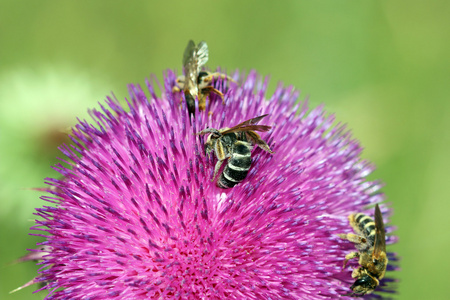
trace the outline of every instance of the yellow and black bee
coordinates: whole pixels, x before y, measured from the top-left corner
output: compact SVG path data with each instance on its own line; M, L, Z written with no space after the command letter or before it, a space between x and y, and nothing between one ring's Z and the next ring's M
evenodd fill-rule
M225 189L233 187L244 179L247 175L252 162L251 153L253 143L269 153L273 153L267 143L254 131L259 131L264 132L270 130L272 126L260 125L254 125L267 115L264 115L245 121L231 128L225 128L219 129L208 128L196 134L203 135L207 133L212 133L208 136L205 148L207 154L214 151L218 161L216 164L212 181L214 180L221 167L222 163L228 158L227 164L217 182L217 186Z
M359 267L352 272L352 277L357 279L351 287L351 289L355 295L365 295L373 292L375 288L379 285L379 281L384 277L388 261L386 253L385 234L384 225L381 212L377 203L375 209L374 220L368 216L362 213L352 214L349 217L350 224L356 234L338 234L342 238L348 240L354 243L358 251L349 253L345 258L344 263L344 269L348 260L355 258L359 258Z
M184 75L179 76L176 81L176 84L173 88L173 92L177 92L184 91L186 101L189 114L194 113L195 111L195 99L197 96L199 103L199 110L202 111L206 109L206 98L210 93L214 93L220 96L224 104L224 98L223 93L216 89L211 85L212 81L220 78L234 81L225 74L219 73L210 73L206 71L201 71L201 68L207 63L209 56L209 51L206 42L202 41L196 46L194 42L190 40L185 50L183 57L183 63Z

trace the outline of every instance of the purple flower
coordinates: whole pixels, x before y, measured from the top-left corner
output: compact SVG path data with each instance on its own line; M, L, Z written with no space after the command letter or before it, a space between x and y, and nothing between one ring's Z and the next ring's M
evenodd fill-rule
M70 167L59 165L55 167L63 177L59 179L47 178L49 195L41 198L56 205L36 209L40 219L32 229L44 231L46 251L40 272L35 281L46 282L50 293L47 299L229 299L325 299L347 295L352 284L351 271L358 263L353 260L346 269L342 269L344 256L355 249L350 242L340 239L336 234L351 231L347 218L352 212L363 212L373 216L373 209L366 207L385 200L379 192L382 184L365 180L375 167L359 157L362 149L342 124L334 125L334 116L326 114L320 106L308 112L307 101L296 103L299 94L291 87L279 87L268 100L265 96L268 80L261 81L253 71L246 77L236 73L229 89L219 80L214 86L225 93L225 106L217 95L212 95L205 112L197 112L190 121L181 93L171 92L177 76L169 70L165 76L162 97L157 96L152 85L147 81L148 96L136 85L129 85L128 108L122 107L115 98L107 98L108 108L101 106L101 111L93 110L91 114L95 122L80 121L74 130L74 145L61 147ZM204 145L206 138L194 134L204 129L229 127L264 114L270 114L259 123L273 127L261 135L275 153L271 154L255 147L252 153L253 161L248 175L241 183L230 189L220 189L211 181L216 161L215 156L205 156ZM386 221L391 212L383 203L381 209ZM379 290L389 290L384 286L390 279L384 279ZM395 237L388 235L387 244L395 242ZM388 234L394 229L387 225Z

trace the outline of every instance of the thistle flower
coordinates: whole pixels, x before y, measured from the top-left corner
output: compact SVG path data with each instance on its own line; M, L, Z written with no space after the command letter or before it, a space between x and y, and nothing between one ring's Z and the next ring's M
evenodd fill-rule
M245 78L242 74L235 74L229 89L219 80L214 86L225 94L225 105L213 94L205 111L198 112L190 119L181 94L171 92L177 76L169 70L165 75L162 96L158 97L152 84L146 81L149 97L139 85L129 85L128 109L122 107L114 97L107 97L107 107L91 111L94 125L81 120L74 130L73 145L60 147L71 167L55 165L63 179L47 178L50 194L41 198L56 205L36 209L40 218L32 229L44 231L46 251L39 274L33 282L46 282L44 289L51 291L46 299L317 299L345 297L352 283L351 268L342 269L344 256L355 248L336 234L351 231L347 218L351 212L363 212L373 215L368 207L385 199L379 192L382 184L365 180L375 167L360 158L361 147L340 124L334 126L334 116L326 114L321 106L309 111L306 100L296 105L299 93L291 87L279 86L268 100L265 96L268 80L261 81L254 71ZM193 134L208 127L217 128L229 127L262 114L270 114L262 121L273 128L262 136L275 153L269 154L256 147L252 153L253 162L249 174L241 183L230 189L219 189L211 180L216 159L204 153L204 137ZM381 209L385 218L392 212L382 203ZM387 244L395 242L395 237L388 235ZM379 290L386 290L384 279ZM387 225L388 234L394 229Z

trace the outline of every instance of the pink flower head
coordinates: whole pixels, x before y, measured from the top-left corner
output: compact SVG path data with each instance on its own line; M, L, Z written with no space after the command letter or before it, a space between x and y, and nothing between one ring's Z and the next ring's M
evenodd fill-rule
M291 87L278 87L270 98L266 98L267 79L263 81L253 72L246 77L238 73L233 77L237 83L217 81L213 85L225 94L225 105L217 95L211 94L205 111L196 111L195 116L188 116L183 94L171 92L177 76L169 70L164 78L164 87L160 98L155 94L153 85L147 82L148 95L137 85L129 85L130 98L126 109L113 98L107 98L107 107L92 111L93 125L81 120L74 130L73 146L61 147L71 167L56 166L63 179L47 179L50 195L41 198L57 205L37 209L40 219L32 229L46 231L46 251L37 281L46 282L50 293L46 299L320 299L346 297L354 280L351 276L352 268L357 266L356 260L342 270L344 256L355 249L350 242L340 239L337 234L352 231L347 218L353 211L374 215L371 206L384 200L384 196L379 193L380 183L365 180L375 167L360 158L361 148L342 124L334 125L334 116L326 114L321 106L308 112L306 100L297 104L298 92ZM211 180L217 158L213 155L207 156L203 148L207 137L194 134L204 129L229 127L264 114L268 114L260 123L273 128L260 134L275 153L271 154L257 147L252 150L253 161L247 177L232 189L221 189ZM382 204L381 209L386 221L392 211ZM385 286L389 279L384 279L377 291L388 290ZM388 235L387 244L395 243L395 237ZM388 234L394 229L387 225Z

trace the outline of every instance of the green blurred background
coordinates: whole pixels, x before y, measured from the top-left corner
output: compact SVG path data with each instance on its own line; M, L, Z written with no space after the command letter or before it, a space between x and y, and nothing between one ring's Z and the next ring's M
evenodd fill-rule
M363 157L374 162L379 168L370 178L380 178L386 182L385 192L395 211L392 221L398 228L399 243L389 249L402 257L398 288L398 299L450 299L447 255L450 244L448 191L450 163L450 106L449 95L450 1L372 1L368 0L264 1L199 1L195 2L169 1L158 3L146 1L25 1L2 0L0 6L0 299L43 299L44 293L31 295L34 286L8 296L9 291L34 277L37 268L33 263L9 264L42 239L27 235L32 224L34 208L45 204L39 199L40 193L27 188L44 186L44 177L59 176L51 168L60 154L55 148L65 140L59 129L74 125L77 117L87 118L87 108L96 107L112 90L120 100L126 97L126 83L142 83L153 72L161 80L163 70L171 67L181 71L181 57L188 40L207 40L210 50L209 67L221 66L230 71L255 69L264 75L271 75L271 92L279 81L292 84L302 91L302 98L309 95L312 107L324 103L328 111L336 113L338 120L346 122L365 148Z

